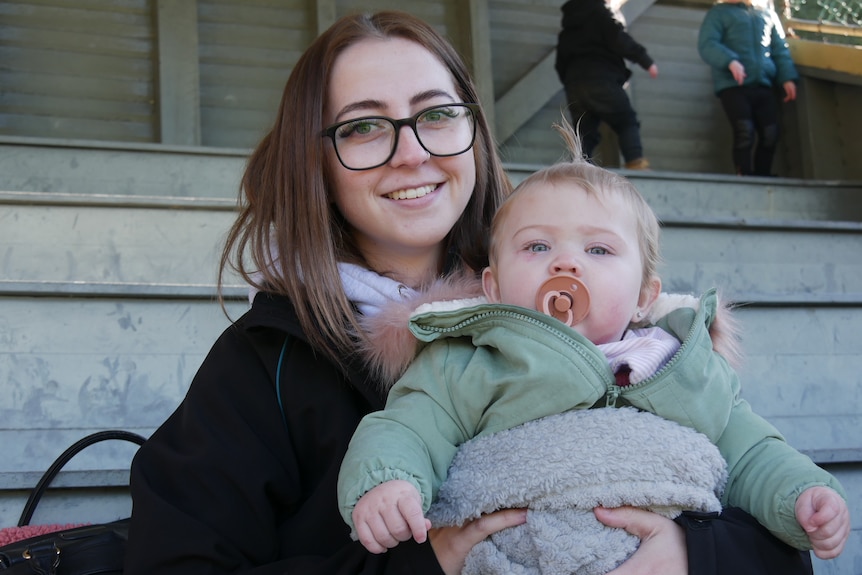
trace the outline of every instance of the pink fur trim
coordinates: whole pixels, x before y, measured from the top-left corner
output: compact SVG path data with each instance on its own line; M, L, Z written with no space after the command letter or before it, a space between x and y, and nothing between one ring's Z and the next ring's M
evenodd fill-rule
M713 349L727 361L734 369L738 369L742 362L743 356L739 339L741 330L739 322L732 312L732 306L724 302L721 293L717 293L717 308L715 317L709 328L709 332L713 343ZM651 308L643 324L654 323L677 308L688 307L698 309L700 301L694 296L686 294L674 294L662 293Z
M360 352L367 361L373 375L380 380L385 390L389 389L406 370L420 349L419 343L413 336L408 327L409 318L419 306L436 301L445 301L475 297L482 295L481 280L471 275L460 275L439 280L415 297L408 300L393 301L383 306L379 313L361 320L366 336L364 343L360 348Z
M0 528L0 546L4 546L28 538L86 525L86 523L78 524L58 524L36 525L30 525L18 527L12 527Z
M732 312L733 306L724 302L720 294L718 294L718 304L715 318L709 329L710 334L713 344L713 349L727 361L732 368L739 369L743 362L743 354L740 342L741 327L739 321Z

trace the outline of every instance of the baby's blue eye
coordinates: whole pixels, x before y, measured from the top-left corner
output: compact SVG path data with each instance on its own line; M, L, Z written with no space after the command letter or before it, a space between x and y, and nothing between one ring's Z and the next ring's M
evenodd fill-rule
M607 249L602 247L590 247L592 248L588 248L587 253L594 255L605 255L609 253Z
M550 247L545 244L541 243L533 243L528 246L528 250L532 252L542 252L549 251Z

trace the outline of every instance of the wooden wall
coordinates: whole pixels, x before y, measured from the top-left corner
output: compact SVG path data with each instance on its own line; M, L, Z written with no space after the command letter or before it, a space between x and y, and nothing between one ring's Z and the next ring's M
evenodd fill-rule
M565 105L562 87L552 67L559 22L561 0L245 0L0 0L0 135L242 149L252 148L271 124L285 80L302 51L322 29L339 16L356 10L405 9L427 20L451 39L471 66L506 162L538 166L559 160L565 150L551 125L559 120ZM697 56L697 30L708 2L692 1L683 6L652 0L628 0L622 7L632 35L647 47L659 66L661 75L655 80L635 66L629 94L640 117L645 151L655 169L692 173L730 173L730 132L711 87L708 67ZM859 178L861 144L852 135L862 129L862 113L855 104L860 86L812 74L818 69L809 67L799 103L786 106L787 127L775 169L785 176L820 178ZM619 163L610 132L601 159L609 167Z

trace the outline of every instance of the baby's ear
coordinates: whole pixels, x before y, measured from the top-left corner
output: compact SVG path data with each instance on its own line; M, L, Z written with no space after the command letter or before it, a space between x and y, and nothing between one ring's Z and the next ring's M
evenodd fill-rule
M638 307L632 320L632 323L640 323L649 317L649 313L661 292L661 279L657 276L653 276L641 289L640 295L638 303Z
M482 275L482 284L485 297L492 303L499 303L501 302L499 285L491 267L484 268Z

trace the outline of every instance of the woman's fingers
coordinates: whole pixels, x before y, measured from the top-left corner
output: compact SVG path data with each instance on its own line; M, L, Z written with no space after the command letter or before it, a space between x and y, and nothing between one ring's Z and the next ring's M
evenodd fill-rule
M428 532L431 544L440 565L446 575L459 575L464 565L465 560L471 548L492 534L507 528L522 524L526 521L527 509L505 509L483 516L460 527L445 527L432 529Z
M621 528L641 539L641 544L635 553L619 567L608 573L608 575L643 575L657 573L665 575L688 575L688 561L684 530L670 519L646 510L630 507L623 507L613 509L597 508L593 511L600 522L608 526Z

